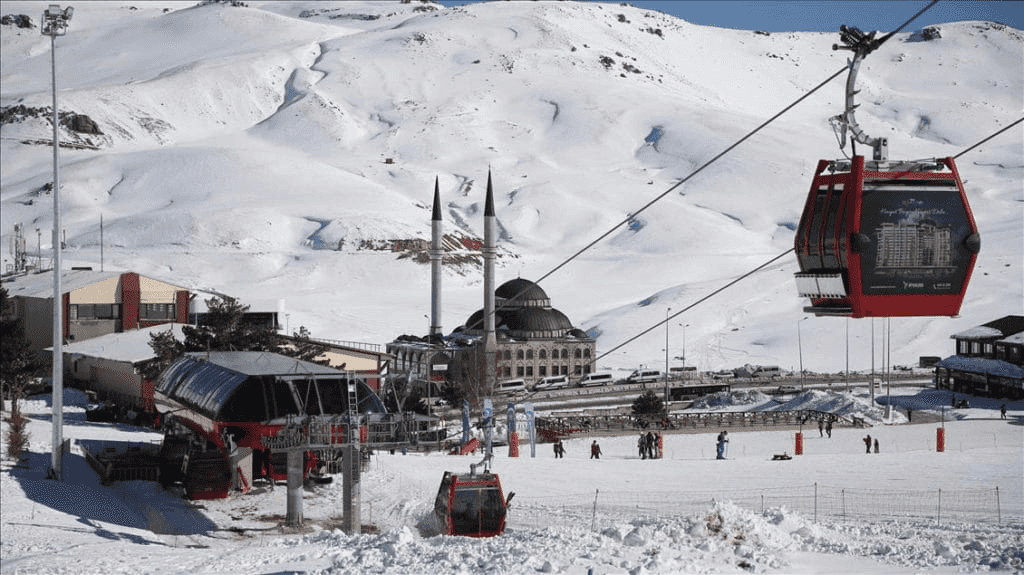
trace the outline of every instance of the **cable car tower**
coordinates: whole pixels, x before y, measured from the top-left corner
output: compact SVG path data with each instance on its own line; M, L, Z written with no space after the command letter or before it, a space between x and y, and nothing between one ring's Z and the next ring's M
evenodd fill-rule
M888 38L875 39L876 32L865 34L857 28L842 26L840 30L841 45L833 45L833 50L844 49L855 53L849 64L845 112L829 119L843 149L849 131L853 157L841 160L819 160L794 241L800 270L795 277L800 296L810 298L811 305L804 310L819 316L876 317L920 316L957 316L980 248L980 238L953 157L908 161L889 161L887 138L870 138L855 120L856 77L862 60ZM872 147L871 160L855 153L857 142Z

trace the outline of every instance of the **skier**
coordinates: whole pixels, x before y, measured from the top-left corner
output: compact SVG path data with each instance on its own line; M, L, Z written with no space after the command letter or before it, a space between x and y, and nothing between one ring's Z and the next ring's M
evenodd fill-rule
M655 441L653 432L649 431L646 436L645 442L646 446L647 456L648 459L654 459L654 445Z
M824 435L823 433L824 423L822 418L819 418L818 422L819 434L820 437L823 437Z
M874 453L877 454L879 453L879 443L877 438L875 438L873 442L874 449Z
M865 444L866 448L866 453L871 454L872 439L870 435L867 435L863 440Z
M593 440L591 447L591 459L600 459L601 449L596 440Z
M826 433L829 439L830 438L831 438L832 429L833 427L833 423L831 419L830 418L826 424Z
M727 437L727 431L723 430L717 437L717 459L725 459L725 453L726 445L729 441Z
M1000 413L1001 419L1006 419L1006 414L1007 410L1006 405L1007 404L1003 403L1000 408Z
M641 459L646 459L646 454L645 435L641 431L637 442L638 452Z

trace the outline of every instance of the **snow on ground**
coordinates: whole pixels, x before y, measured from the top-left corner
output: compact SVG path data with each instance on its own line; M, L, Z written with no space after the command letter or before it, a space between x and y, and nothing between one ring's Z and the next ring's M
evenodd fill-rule
M252 493L215 501L190 502L150 482L120 482L104 487L76 449L65 458L65 482L44 479L50 452L49 396L38 396L22 405L30 416L31 454L24 464L0 470L2 502L1 573L485 573L897 573L1020 572L1024 567L1024 495L1021 483L1024 402L1009 402L1008 420L999 420L998 402L972 398L972 406L946 422L946 452L935 452L936 424L877 424L867 429L837 427L831 439L805 432L805 454L788 461L771 461L772 454L792 450L794 431L732 432L728 460L714 461L714 433L665 435L665 459L641 461L635 453L635 437L579 437L568 441L566 459L554 460L549 445L538 445L535 459L524 444L521 458L508 458L505 449L497 448L494 466L506 491L516 491L505 535L490 540L433 535L429 514L443 470L464 471L480 456L455 457L439 454L375 454L362 478L362 523L377 532L350 536L341 531L341 481L305 488L303 506L306 528L291 534L279 527L286 511L285 488L258 485ZM69 389L65 395L65 438L158 441L160 436L135 427L85 422L83 394ZM917 388L893 389L893 405L926 411L950 402L948 392ZM846 393L805 392L803 404L846 406ZM861 438L866 432L880 439L882 453L865 455ZM604 453L600 460L588 460L590 440L598 439ZM845 521L831 494L843 492ZM861 389L850 394L852 402L862 406ZM869 416L881 407L861 408Z

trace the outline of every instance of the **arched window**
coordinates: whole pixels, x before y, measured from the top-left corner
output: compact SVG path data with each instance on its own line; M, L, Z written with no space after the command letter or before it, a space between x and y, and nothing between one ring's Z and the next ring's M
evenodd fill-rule
M576 359L580 359L582 355L581 349L577 348L574 351L574 356Z
M504 350L503 355L503 359L506 360L511 360L511 351L509 350Z
M538 359L543 360L547 359L547 353L545 349L540 349L538 353Z
M590 358L591 356L591 351L589 347L583 350L583 356L586 358Z
M561 351L561 358L564 359L568 359L569 357L568 349L564 348Z
M518 349L516 353L516 357L519 361L524 359L524 352L522 349Z
M526 352L526 359L528 360L532 360L534 355L533 353L533 349L527 349Z

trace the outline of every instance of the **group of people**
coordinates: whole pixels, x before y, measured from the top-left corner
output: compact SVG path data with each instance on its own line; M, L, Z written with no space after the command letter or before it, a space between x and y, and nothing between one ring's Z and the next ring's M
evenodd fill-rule
M879 454L879 443L877 438L872 439L869 433L863 440L865 444L866 448L866 453L870 454L873 444L874 453Z
M563 443L561 439L554 443L553 447L554 453L554 458L564 458L565 452L565 448Z
M661 435L649 431L645 434L641 432L637 442L638 451L641 459L653 459L661 457L662 442Z
M828 438L831 438L833 423L830 417L826 423L823 418L819 418L818 423L819 431L819 435L822 436L827 433Z

